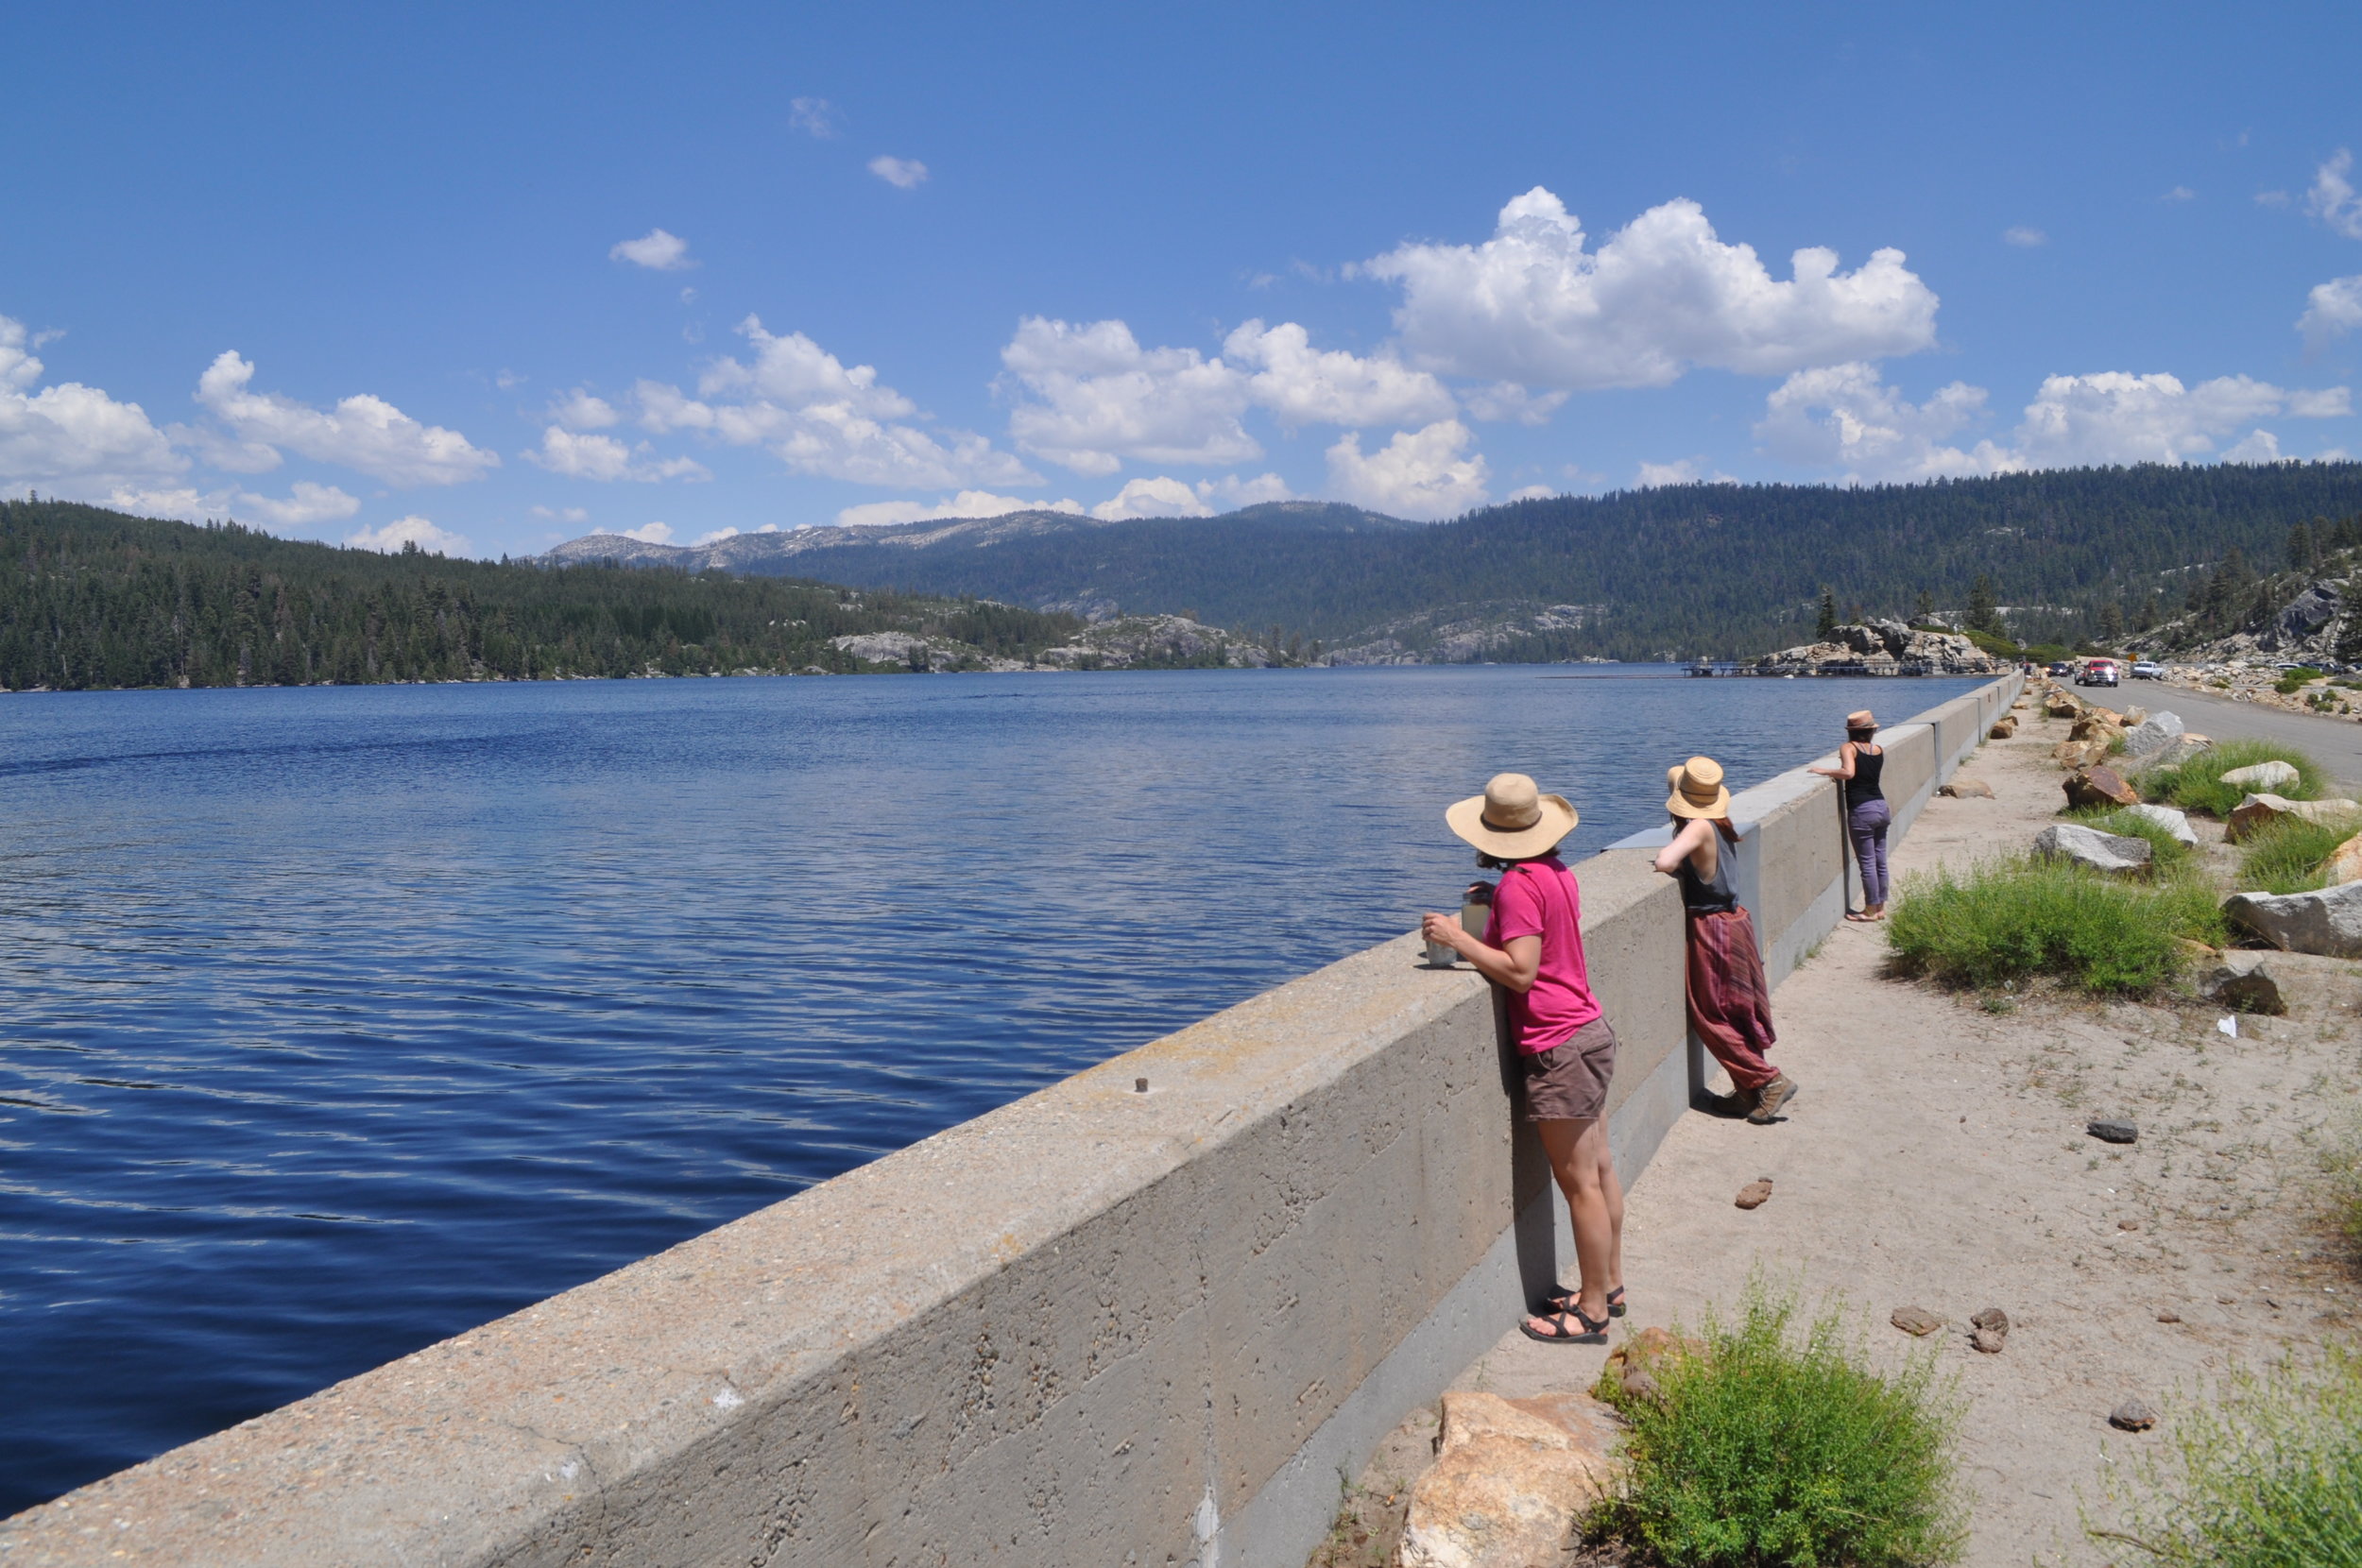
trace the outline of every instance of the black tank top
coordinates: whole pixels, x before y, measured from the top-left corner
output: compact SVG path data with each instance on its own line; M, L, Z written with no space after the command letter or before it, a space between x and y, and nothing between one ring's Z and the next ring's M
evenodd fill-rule
M1854 758L1855 777L1845 781L1845 804L1848 810L1867 802L1885 799L1879 787L1884 754L1872 752L1857 746Z
M1686 913L1693 915L1728 912L1737 909L1738 904L1729 880L1729 843L1718 844L1717 870L1711 878L1700 878L1690 859L1686 857L1678 864L1677 871Z

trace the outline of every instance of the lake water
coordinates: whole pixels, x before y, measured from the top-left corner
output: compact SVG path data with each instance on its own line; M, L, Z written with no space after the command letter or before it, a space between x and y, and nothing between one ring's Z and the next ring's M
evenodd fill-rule
M1976 683L1689 680L1661 667L1481 668L774 679L29 695L0 700L0 1514L35 1502L662 1249L1413 925L1420 909L1451 906L1473 867L1440 811L1501 768L1526 770L1579 805L1576 855L1660 821L1666 766L1704 750L1746 784L1828 749L1859 702L1915 712Z

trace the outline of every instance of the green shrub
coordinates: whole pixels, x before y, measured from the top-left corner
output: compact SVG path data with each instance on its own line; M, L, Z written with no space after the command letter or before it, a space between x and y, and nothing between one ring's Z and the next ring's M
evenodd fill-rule
M2321 888L2327 882L2322 864L2334 850L2354 833L2357 825L2352 822L2324 825L2288 816L2273 823L2258 831L2244 844L2238 883L2240 890L2285 894Z
M2095 1535L2137 1545L2156 1563L2211 1568L2362 1568L2362 1356L2335 1344L2309 1373L2287 1362L2268 1377L2234 1373L2220 1402L2194 1403L2175 1419L2168 1455L2128 1469L2113 1487L2128 1518L2123 1530L2094 1529Z
M2071 820L2104 832L2145 840L2152 846L2151 880L2181 876L2193 862L2194 851L2173 836L2165 826L2126 810L2103 806L2072 809L2064 814Z
M2328 1217L2347 1246L2349 1261L2362 1266L2362 1127L2357 1127L2327 1150L2322 1160L2329 1185Z
M2185 958L2177 937L2219 945L2225 930L2214 893L2198 878L2169 878L2150 883L2113 879L2068 862L2014 857L1979 863L1963 876L1945 870L1905 878L1900 903L1888 923L1888 940L1898 970L1959 986L1993 987L2039 975L2053 975L2093 993L2145 995L2179 976Z
M1619 1400L1631 1428L1623 1448L1630 1466L1621 1494L1601 1506L1591 1527L1668 1564L1904 1565L1939 1562L1956 1556L1966 1533L1954 1444L1961 1405L1953 1387L1937 1383L1935 1355L1922 1352L1891 1377L1872 1371L1860 1342L1847 1339L1839 1309L1817 1319L1800 1338L1789 1332L1795 1303L1750 1282L1737 1323L1726 1326L1710 1311L1702 1331L1703 1353L1665 1357L1654 1365L1661 1400L1627 1400L1603 1378L1602 1393Z
M2326 672L2309 667L2299 667L2282 673L2275 685L2276 691L2284 695L2291 694L2315 680L2322 678Z
M2309 755L2276 742L2246 740L2219 741L2176 768L2153 770L2143 776L2144 793L2187 810L2206 811L2226 818L2249 791L2237 785L2221 783L2221 774L2268 760L2285 760L2299 769L2299 781L2272 792L2292 799L2320 799L2327 792L2327 777L2319 766Z

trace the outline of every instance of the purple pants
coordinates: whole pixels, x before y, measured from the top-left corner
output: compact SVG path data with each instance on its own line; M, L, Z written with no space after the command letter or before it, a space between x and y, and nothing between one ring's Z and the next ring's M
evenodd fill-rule
M1889 890L1887 838L1891 816L1888 802L1878 798L1854 806L1847 819L1862 882L1865 904L1874 908L1887 903Z

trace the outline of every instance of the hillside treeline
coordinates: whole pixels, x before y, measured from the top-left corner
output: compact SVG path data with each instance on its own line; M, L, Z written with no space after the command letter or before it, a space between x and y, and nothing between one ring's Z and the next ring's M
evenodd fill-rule
M847 673L866 667L829 640L840 635L896 629L952 640L981 656L1021 658L1070 639L1082 625L1075 618L994 605L857 591L805 581L587 566L559 569L454 559L409 549L396 555L278 538L231 523L193 527L61 502L0 502L0 686L19 690L515 679L817 670Z
M1296 528L1246 514L1199 520L1156 520L1092 528L1087 539L1052 535L967 551L876 546L829 550L813 564L836 581L1039 605L1107 599L1128 610L1191 610L1213 624L1284 627L1338 645L1366 628L1439 606L1515 601L1604 606L1582 627L1498 656L1746 656L1810 639L1822 588L1831 589L1843 615L1911 616L1923 601L1956 611L1984 575L2020 638L2071 642L2095 634L2110 608L2127 625L2179 615L2191 585L2237 548L2251 560L2276 558L2292 523L2350 518L2362 509L2362 463L2250 466L2102 468L1854 488L1772 485L1702 485L1511 503L1427 528L1344 533Z

